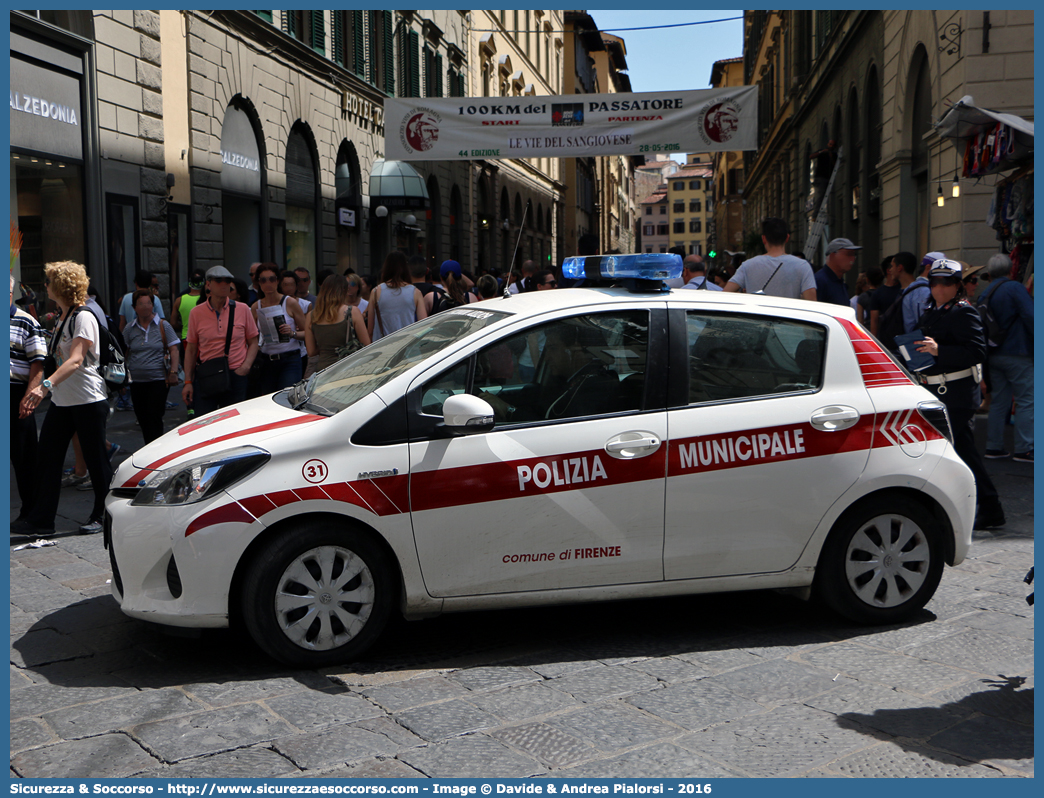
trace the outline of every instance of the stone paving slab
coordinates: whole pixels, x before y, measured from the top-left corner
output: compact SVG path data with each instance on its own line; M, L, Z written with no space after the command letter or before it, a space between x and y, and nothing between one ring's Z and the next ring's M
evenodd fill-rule
M43 715L56 710L123 696L136 694L138 691L129 686L117 687L93 687L69 689L58 685L46 684L39 684L13 692L10 698L10 711L11 719L16 719Z
M889 735L920 739L926 739L935 734L958 723L969 715L972 710L954 705L939 695L927 698L905 693L879 685L864 683L848 683L837 689L804 701L806 705L881 731ZM866 707L873 707L873 712L866 712Z
M67 740L100 735L104 733L125 730L137 725L180 716L199 711L204 707L176 689L170 688L154 691L145 691L48 713L42 717L60 737Z
M432 676L361 690L361 695L390 712L396 712L410 708L461 697L467 694L466 688L442 676Z
M648 715L629 705L616 701L603 704L585 707L575 711L553 717L546 721L549 725L583 739L602 751L615 753L624 749L676 736L682 731L679 727Z
M730 768L673 744L651 746L554 772L554 777L575 778L696 778L704 779L737 777L746 775L741 771Z
M998 612L980 611L956 620L951 624L955 627L968 627L987 630L1012 637L1017 637L1032 640L1034 636L1034 625L1033 618L1025 616L1016 616Z
M1033 722L1034 712L1034 689L1032 677L1022 684L1022 677L1014 677L1008 680L992 679L977 679L937 693L934 697L937 701L955 705L967 712L976 712L996 718L1000 718L1031 726Z
M304 772L295 777L308 778L337 779L352 778L375 779L410 778L427 778L424 774L400 761L393 759L386 759L375 757L355 764L331 770L319 772Z
M763 706L772 706L803 700L838 687L844 677L832 676L824 670L785 660L773 660L764 663L747 667L708 678L708 682L720 685L738 695L754 701Z
M13 642L11 652L11 662L24 668L62 660L74 659L89 655L91 651L69 635L64 635L51 629L44 628L28 631Z
M272 744L273 748L302 770L325 768L353 762L379 755L388 756L400 751L404 746L385 735L353 725L326 728L320 732L305 734L297 734L275 740ZM423 740L416 738L418 745L423 744Z
M9 727L11 751L12 753L52 743L59 742L57 738L46 726L43 722L34 718L28 718L11 722Z
M749 698L744 697L709 679L704 679L694 682L671 686L659 691L637 695L626 699L627 703L688 730L695 730L728 720L764 712L764 707Z
M256 747L248 747L218 754L191 759L168 766L146 770L134 775L138 778L180 779L193 778L267 778L287 774L296 775L301 772L293 763L277 752L266 748Z
M572 696L549 688L545 683L529 684L498 691L468 697L468 701L484 711L494 715L506 722L513 722L542 716L579 705L579 701Z
M971 673L967 670L920 659L907 652L902 654L878 649L858 643L846 642L800 654L801 661L827 672L833 670L843 676L862 682L868 681L887 686L894 686L907 692L928 695L941 689L967 681Z
M434 778L525 778L546 773L545 769L532 758L513 752L503 744L484 736L470 735L442 743L401 753L396 758L425 775Z
M971 718L932 737L927 743L933 748L975 759L983 763L1022 771L1028 776L1033 776L1033 727L998 718L980 716Z
M431 741L457 736L484 729L494 728L500 725L499 719L463 700L453 700L436 704L431 704L404 711L396 714L395 720L419 736Z
M131 734L164 761L171 762L237 748L283 737L294 732L291 726L256 703L209 711L174 719L157 721L136 726L131 729Z
M960 662L962 666L992 676L1003 674L1012 676L1027 672L1033 668L1033 644L1031 640L1011 637L986 630L970 629L953 636L946 637L907 649L906 653L919 659L944 663Z
M765 777L795 776L843 756L868 747L877 742L879 732L839 719L834 715L807 707L788 705L765 714L724 723L680 738L677 742L680 746L699 754L744 770L754 776Z
M700 678L709 675L710 671L704 668L671 656L654 658L628 664L627 668L645 673L666 684L671 685Z
M303 690L277 698L269 699L265 702L271 711L302 731L309 731L379 716L385 714L377 706L358 695L342 694L333 694L311 690Z
M549 680L547 684L552 688L568 694L585 703L592 703L659 688L660 684L656 678L619 665L584 670L576 673Z
M848 777L861 778L995 778L1001 775L997 770L936 751L917 746L903 747L891 742L883 742L875 746L840 759L827 765L825 775L839 774Z
M535 758L549 767L558 768L572 764L596 755L598 751L578 737L563 732L544 723L528 723L497 730L489 733L491 737Z
M542 677L534 671L527 668L511 666L489 666L464 669L448 674L447 679L471 691L480 691L520 685L531 682L540 681Z
M19 753L12 758L12 769L22 778L110 778L125 777L157 764L157 760L125 734L107 734L102 736L60 743Z

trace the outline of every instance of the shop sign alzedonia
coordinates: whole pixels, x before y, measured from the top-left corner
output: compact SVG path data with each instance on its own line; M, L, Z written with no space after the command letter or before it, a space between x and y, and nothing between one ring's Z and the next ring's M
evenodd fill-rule
M388 98L385 102L385 157L391 160L447 160L647 154L686 151L737 151L757 149L757 88L748 86L707 90L556 96L449 98Z

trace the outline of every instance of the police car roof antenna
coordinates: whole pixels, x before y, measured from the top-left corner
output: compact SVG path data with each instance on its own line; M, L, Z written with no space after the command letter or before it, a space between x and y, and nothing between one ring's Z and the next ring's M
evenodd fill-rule
M514 266L515 259L517 255L518 249L531 202L527 201L519 228L519 232L509 268L509 272L508 279L505 283L503 296L504 300L510 298L510 281ZM520 285L519 292L521 293L522 289Z

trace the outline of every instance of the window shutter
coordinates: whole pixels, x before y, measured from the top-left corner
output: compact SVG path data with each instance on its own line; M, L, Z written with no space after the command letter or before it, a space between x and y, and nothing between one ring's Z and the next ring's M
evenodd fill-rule
M365 62L363 20L363 13L360 9L346 12L351 15L351 32L353 43L352 49L353 63L344 65L350 68L357 74L361 76L365 71Z
M270 23L274 22L273 21L273 14L272 10L255 10L254 14L256 14L261 18Z
M296 12L292 11L283 11L282 18L284 32L291 36L296 38L298 34L297 29L297 23Z
M383 53L384 71L384 91L390 95L395 95L394 55L393 19L391 10L385 10L377 13L382 14L383 22L383 41L384 49Z
M346 12L336 10L332 12L332 59L338 64L344 66L349 66L345 63L344 52L345 39L344 22Z
M319 10L309 12L311 25L311 44L312 48L321 54L325 55L325 15L324 11Z
M439 97L444 97L443 86L443 60L441 54L436 53L434 59L434 96Z
M414 30L409 30L408 34L410 66L409 77L409 96L414 97L421 97L420 69L420 53L419 36Z

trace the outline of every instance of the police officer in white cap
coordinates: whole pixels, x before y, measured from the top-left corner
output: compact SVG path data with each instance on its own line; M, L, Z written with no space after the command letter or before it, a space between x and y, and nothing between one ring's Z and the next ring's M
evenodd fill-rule
M973 433L974 414L980 404L981 365L986 359L986 341L978 311L967 301L962 280L962 266L958 261L942 258L933 262L928 272L928 281L931 297L928 308L920 318L920 328L925 338L917 344L918 350L935 357L935 364L917 375L924 385L946 405L952 427L954 449L974 473L977 491L976 529L985 529L1004 526L1005 517L996 489L986 470L975 444Z

